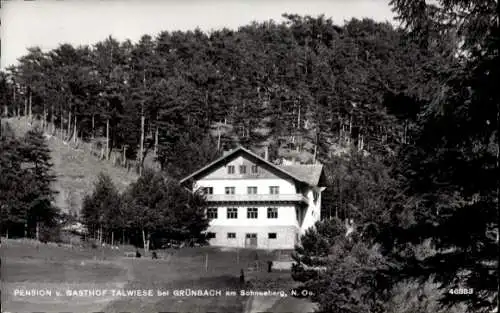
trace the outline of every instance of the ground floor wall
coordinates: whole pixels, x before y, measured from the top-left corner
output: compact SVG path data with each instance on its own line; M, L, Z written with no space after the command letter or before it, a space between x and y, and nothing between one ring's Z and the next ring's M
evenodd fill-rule
M206 230L216 236L209 240L210 245L214 246L265 249L293 249L298 241L299 229L297 226L268 226L254 226L250 225L246 226L232 226L213 225Z

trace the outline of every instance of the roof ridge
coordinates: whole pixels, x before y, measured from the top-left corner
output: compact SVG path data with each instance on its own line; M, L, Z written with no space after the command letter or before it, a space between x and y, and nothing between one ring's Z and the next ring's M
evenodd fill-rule
M294 179L303 183L310 184L308 181L296 176L295 174L280 168L280 166L273 163L261 157L257 154L250 150L243 147L243 146L239 145L239 146L218 158L204 167L196 171L190 175L180 180L181 184L194 176L198 174L217 163L230 156L238 151L243 151L265 163L273 167Z
M321 166L324 164L305 164L298 163L294 164L290 164L286 165L280 164L280 166Z

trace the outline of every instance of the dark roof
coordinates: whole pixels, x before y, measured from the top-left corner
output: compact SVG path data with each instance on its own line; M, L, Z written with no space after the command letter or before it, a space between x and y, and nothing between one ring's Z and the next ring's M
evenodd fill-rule
M291 174L312 186L318 186L320 182L321 175L323 170L323 165L319 164L296 164L292 165L279 165L278 167L287 172Z
M250 155L273 168L297 181L307 184L311 186L318 186L322 173L323 166L318 164L306 165L299 164L286 166L276 165L266 160L254 153L240 146L207 165L199 170L184 178L180 182L181 184L199 174L205 171L238 152L243 152Z

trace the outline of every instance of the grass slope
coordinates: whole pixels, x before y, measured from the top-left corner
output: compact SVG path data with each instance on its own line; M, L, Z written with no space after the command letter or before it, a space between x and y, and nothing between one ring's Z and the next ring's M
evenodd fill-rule
M53 136L47 139L48 144L51 151L51 157L54 165L53 169L57 179L54 185L55 190L59 193L56 196L56 205L64 211L74 210L79 213L84 195L92 192L94 184L100 172L108 174L120 191L124 190L129 184L137 179L137 175L132 171L129 172L125 169L114 166L107 161L101 160L87 152L80 149L76 149L55 136ZM17 137L21 137L32 127L26 121L26 119L8 118L10 119L3 119L2 123L7 122L14 131Z

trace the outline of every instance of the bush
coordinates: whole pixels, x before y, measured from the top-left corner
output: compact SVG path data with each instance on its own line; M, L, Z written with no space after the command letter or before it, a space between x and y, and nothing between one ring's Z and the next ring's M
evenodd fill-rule
M56 226L50 227L46 226L42 226L41 228L40 226L39 240L42 242L54 242L58 243L62 242L61 234L61 230L60 227Z

